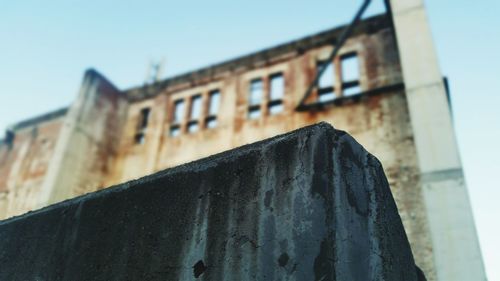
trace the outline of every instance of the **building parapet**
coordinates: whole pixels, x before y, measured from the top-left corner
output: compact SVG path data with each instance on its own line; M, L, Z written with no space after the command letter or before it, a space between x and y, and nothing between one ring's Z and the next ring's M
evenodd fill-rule
M337 27L292 41L236 58L223 62L175 76L149 85L145 85L131 88L124 91L130 101L134 102L143 100L157 95L161 90L184 84L190 85L195 84L199 81L216 78L224 73L239 70L248 70L259 67L267 63L272 63L278 61L289 54L299 55L304 53L309 50L322 46L336 43L337 39L345 28L345 25ZM380 30L391 26L391 18L385 14L381 14L363 20L356 25L352 32L352 37L364 34L371 34Z
M31 127L40 123L49 121L66 115L67 112L69 107L65 107L40 115L21 121L10 126L9 125L9 130L15 132L26 128Z

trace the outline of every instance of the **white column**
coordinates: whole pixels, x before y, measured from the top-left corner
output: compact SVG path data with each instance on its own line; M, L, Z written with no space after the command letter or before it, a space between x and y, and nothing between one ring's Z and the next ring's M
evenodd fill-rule
M405 84L407 97L418 157L427 215L431 231L434 256L438 280L443 281L461 281L486 280L481 254L459 155L448 102L428 22L423 0L390 0Z

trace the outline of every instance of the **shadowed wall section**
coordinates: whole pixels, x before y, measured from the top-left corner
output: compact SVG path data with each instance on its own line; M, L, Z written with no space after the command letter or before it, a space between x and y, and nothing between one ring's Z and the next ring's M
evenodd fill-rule
M19 123L12 127L9 134L10 139L4 143L0 142L0 219L24 213L40 207L46 206L46 202L40 204L39 200L43 191L42 186L53 156L58 137L65 120L67 109L65 108Z
M0 280L278 280L417 280L417 272L405 233L380 163L347 134L322 123L171 169L144 178L70 200L18 217L0 222Z

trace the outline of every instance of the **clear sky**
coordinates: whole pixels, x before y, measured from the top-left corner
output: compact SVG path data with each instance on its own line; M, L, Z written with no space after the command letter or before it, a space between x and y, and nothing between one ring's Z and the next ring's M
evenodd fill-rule
M0 130L17 121L70 104L75 98L85 69L92 67L104 74L121 89L140 84L144 81L148 60L166 58L166 76L174 75L291 40L347 22L351 18L361 1L321 0L275 0L231 1L227 0L141 1L50 0L0 1ZM456 131L489 280L500 280L500 182L497 177L500 173L500 88L497 84L500 80L500 0L471 1L467 0L426 1L428 12L442 70L449 79L450 83ZM383 11L382 0L374 0L370 14Z

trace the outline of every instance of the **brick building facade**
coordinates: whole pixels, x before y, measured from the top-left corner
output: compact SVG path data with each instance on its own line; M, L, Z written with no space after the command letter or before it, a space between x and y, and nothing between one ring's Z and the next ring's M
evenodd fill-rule
M225 62L151 84L123 90L118 89L102 75L94 70L87 71L77 98L71 106L14 125L0 144L0 218L6 218L86 193L143 176L148 174L318 122L325 121L349 133L382 162L393 193L418 265L423 269L429 280L444 280L437 271L440 264L435 258L436 245L424 190L426 181L422 176L408 96L392 16L384 14L366 19L359 23L336 57L329 62L329 56L343 27L333 29ZM314 78L319 68L326 64L327 68L312 94L306 101L306 110L297 111L296 107Z

